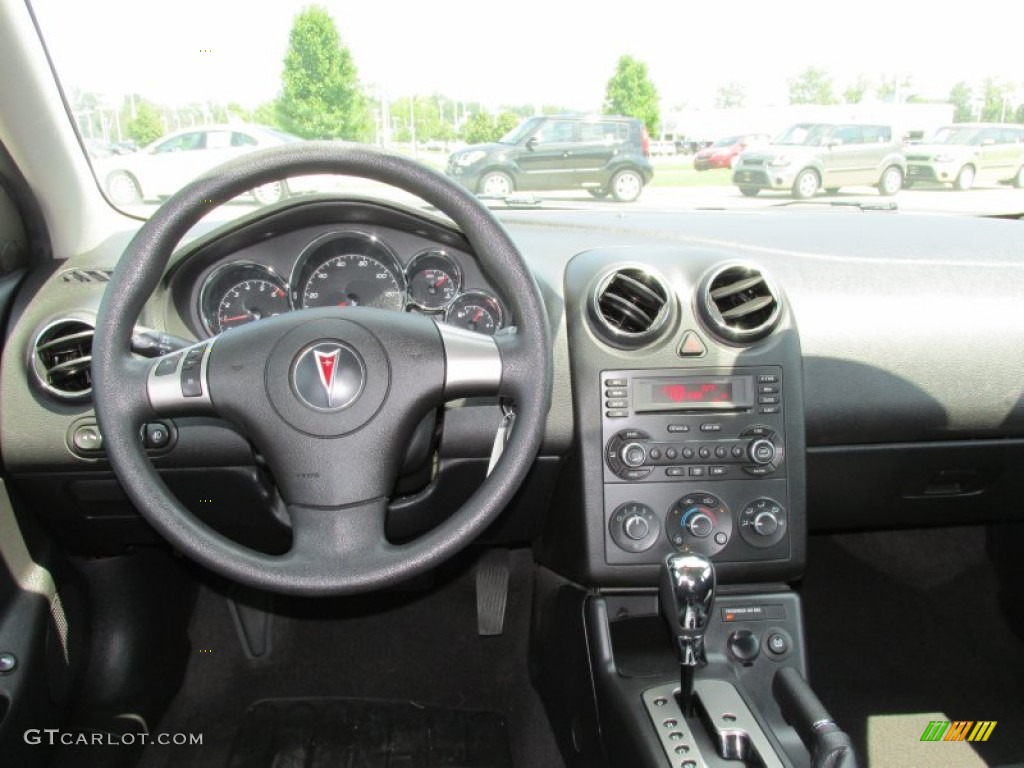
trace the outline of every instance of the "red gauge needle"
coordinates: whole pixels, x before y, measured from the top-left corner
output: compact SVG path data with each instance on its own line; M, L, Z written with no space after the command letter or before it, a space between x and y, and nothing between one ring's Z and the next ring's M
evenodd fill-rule
M221 323L229 323L249 319L251 315L247 314L243 314L225 318L222 318Z
M348 302L344 300L337 302L337 306L342 307L348 306Z
M481 318L483 314L483 310L479 309L475 315L472 321L474 323L478 323Z
M443 275L434 283L434 287L437 288L441 287L448 279L448 275Z

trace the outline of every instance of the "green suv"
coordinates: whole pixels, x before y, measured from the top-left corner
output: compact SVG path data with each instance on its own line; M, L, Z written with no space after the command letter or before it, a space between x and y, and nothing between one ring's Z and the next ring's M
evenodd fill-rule
M610 195L619 202L634 202L653 177L648 132L640 119L618 116L579 117L539 116L526 119L497 142L472 145L451 154L446 173L470 189L484 196L504 197L515 191L557 190L583 188L599 199Z

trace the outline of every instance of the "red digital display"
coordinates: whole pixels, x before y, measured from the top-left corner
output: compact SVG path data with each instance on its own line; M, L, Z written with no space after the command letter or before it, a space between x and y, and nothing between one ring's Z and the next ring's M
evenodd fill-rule
M665 385L655 390L654 402L669 403L731 403L733 398L733 388L731 382L696 382L692 383L679 382Z

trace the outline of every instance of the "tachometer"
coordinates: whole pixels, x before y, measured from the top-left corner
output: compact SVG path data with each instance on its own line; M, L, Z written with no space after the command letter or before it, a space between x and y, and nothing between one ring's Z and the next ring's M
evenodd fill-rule
M248 262L235 262L223 266L211 273L204 283L200 297L200 313L203 324L209 333L217 334L234 327L289 311L291 307L286 284L271 268Z
M405 304L405 291L404 278L396 257L383 242L372 236L355 231L325 235L311 243L299 258L296 267L297 282L293 281L295 303L304 308L330 306L366 306L401 311Z
M493 295L480 291L472 291L459 295L452 303L445 315L445 322L472 331L488 335L492 335L502 327L503 317L501 304Z
M462 275L460 267L446 251L435 249L430 249L417 254L410 262L406 270L409 299L416 307L428 310L441 310L448 306L461 289Z

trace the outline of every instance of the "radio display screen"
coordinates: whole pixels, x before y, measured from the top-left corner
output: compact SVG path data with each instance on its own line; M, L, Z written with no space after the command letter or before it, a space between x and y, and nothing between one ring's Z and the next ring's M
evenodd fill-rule
M678 411L689 410L740 410L752 407L752 378L748 376L681 376L677 377L642 378L633 381L633 404L635 412Z

